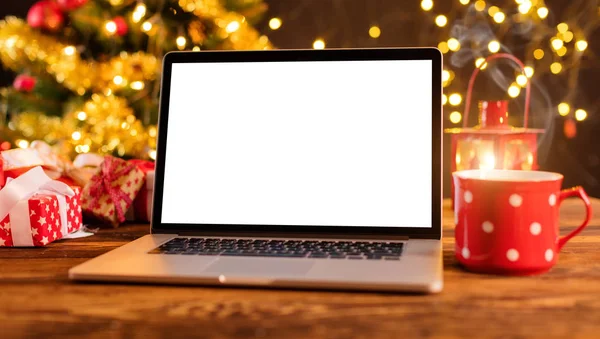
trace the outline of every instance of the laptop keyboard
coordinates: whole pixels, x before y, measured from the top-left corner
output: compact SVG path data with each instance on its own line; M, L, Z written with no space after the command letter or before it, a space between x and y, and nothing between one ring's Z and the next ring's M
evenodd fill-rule
M246 256L257 257L311 258L318 259L378 260L399 260L403 249L403 243L399 242L340 241L290 240L235 239L176 237L149 252L151 254L184 255Z

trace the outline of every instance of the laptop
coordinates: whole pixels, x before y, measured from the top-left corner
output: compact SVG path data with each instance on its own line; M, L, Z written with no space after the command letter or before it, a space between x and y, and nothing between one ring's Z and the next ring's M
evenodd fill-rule
M70 269L69 276L73 280L209 285L229 285L383 291L440 292L443 286L441 236L441 137L442 55L434 48L390 49L350 49L196 52L171 52L164 57L151 234Z

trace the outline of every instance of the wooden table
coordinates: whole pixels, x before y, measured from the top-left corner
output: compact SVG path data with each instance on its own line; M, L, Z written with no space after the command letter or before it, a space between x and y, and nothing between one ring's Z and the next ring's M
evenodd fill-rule
M446 200L444 222L445 290L439 295L401 295L393 294L193 287L145 286L118 284L91 284L73 283L67 280L67 270L73 266L144 235L149 231L148 225L129 225L116 229L103 229L91 237L54 243L44 248L22 249L0 248L0 337L44 337L52 335L105 337L209 337L264 338L437 337L493 337L498 338L551 337L600 337L600 218L596 217L584 232L567 244L561 253L559 263L547 274L529 277L511 277L480 275L465 272L456 264L453 251L452 213ZM582 202L568 199L562 206L561 217L564 232L579 223L583 212ZM594 208L600 215L600 200L593 200Z

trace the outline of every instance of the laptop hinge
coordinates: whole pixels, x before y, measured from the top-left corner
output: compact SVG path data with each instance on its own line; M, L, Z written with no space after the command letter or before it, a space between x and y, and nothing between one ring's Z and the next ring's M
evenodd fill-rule
M241 237L264 238L296 238L301 239L305 238L324 239L361 239L384 240L408 240L409 236L389 235L357 234L324 234L306 233L284 232L227 232L193 231L181 231L176 233L181 236L201 236L224 237Z

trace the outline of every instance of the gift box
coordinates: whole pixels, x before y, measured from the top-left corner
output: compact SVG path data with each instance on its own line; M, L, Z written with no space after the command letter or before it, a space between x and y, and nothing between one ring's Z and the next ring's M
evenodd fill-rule
M142 188L145 181L145 173L134 164L111 156L106 156L97 171L91 178L84 188L82 194L82 207L85 214L111 224L116 227L121 223L125 221L127 212L132 205L135 198Z
M154 162L145 160L136 160L129 160L133 163L141 170L145 173L145 182L133 203L133 208L128 211L127 216L127 220L148 222L151 221L152 215L152 207L154 188L155 166Z
M21 247L44 246L82 228L82 213L80 201L81 191L79 187L71 187L61 182L52 179L46 175L41 167L35 167L15 179L9 179L0 191L0 246L10 246Z

